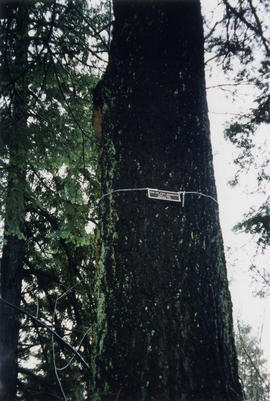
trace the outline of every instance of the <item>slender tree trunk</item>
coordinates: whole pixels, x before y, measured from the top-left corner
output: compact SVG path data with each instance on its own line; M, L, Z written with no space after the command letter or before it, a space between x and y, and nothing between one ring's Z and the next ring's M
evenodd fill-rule
M2 253L1 274L1 294L4 299L17 306L20 304L24 250L23 228L25 216L24 201L26 166L26 139L27 121L26 104L27 100L26 93L27 83L24 77L27 60L28 36L28 11L27 6L22 5L18 9L14 10L13 23L16 24L14 32L15 46L10 52L14 51L15 66L13 70L14 86L11 103L12 112L8 142L9 150L9 165L5 217L4 244ZM0 301L0 399L4 401L14 401L16 397L17 367L17 349L19 333L19 321L16 311ZM12 41L7 45L12 46Z
M147 198L146 191L115 192L101 199L101 252L97 275L97 321L93 372L94 393L93 400L152 401L233 401L242 399L241 388L238 381L237 364L232 323L232 307L228 286L217 204L213 199L193 194L185 195L185 204ZM199 1L128 1L114 0L115 23L108 67L101 85L97 88L97 107L102 103L98 100L104 99L102 134L102 183L104 193L123 188L156 188L171 191L196 191L216 198L205 89L202 21Z

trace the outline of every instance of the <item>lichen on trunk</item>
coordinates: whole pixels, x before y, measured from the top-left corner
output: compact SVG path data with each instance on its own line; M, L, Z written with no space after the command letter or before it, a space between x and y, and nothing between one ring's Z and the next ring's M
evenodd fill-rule
M103 198L100 205L102 250L98 267L97 298L98 305L93 370L93 399L128 401L168 400L225 401L242 400L242 395L237 374L237 366L232 324L232 309L227 279L222 237L219 224L217 204L212 199L192 194L186 195L184 208L179 202L161 201L147 198L146 191L116 192ZM125 1L114 1L115 21L108 68L99 87L104 101L102 121L102 185L104 193L123 188L157 188L172 191L197 191L216 198L206 99L203 60L203 33L199 2Z

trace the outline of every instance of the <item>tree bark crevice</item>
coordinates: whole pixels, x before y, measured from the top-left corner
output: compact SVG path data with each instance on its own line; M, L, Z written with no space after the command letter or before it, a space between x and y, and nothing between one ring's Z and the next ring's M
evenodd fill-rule
M222 237L220 229L217 204L211 199L194 195L187 197L184 208L178 203L148 199L144 191L115 193L101 200L101 236L102 250L98 267L97 294L98 307L93 379L95 396L100 400L139 401L234 401L243 399L238 380L236 354L233 336L231 302L227 279ZM114 0L115 22L108 68L103 83L104 100L102 126L102 153L101 158L103 193L122 188L156 188L174 191L198 191L216 198L205 88L202 21L199 2L120 1Z
M15 306L19 306L21 298L21 287L23 275L23 264L25 253L24 224L25 214L25 188L27 153L27 114L26 110L27 100L27 83L22 76L20 83L15 84L13 88L11 122L12 129L8 134L9 161L5 207L4 245L2 251L1 274L1 293L2 297ZM16 311L0 301L0 319L1 323L0 336L0 389L1 399L8 401L14 401L16 397L17 367L17 349L19 334L19 319ZM16 44L13 49L14 53L15 70L27 65L27 51L29 43L28 36L28 7L25 3L9 18L15 18L15 25L14 32L17 36Z

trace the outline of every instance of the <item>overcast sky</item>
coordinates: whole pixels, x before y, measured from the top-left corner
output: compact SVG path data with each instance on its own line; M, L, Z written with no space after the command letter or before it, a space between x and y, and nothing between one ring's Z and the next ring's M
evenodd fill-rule
M234 309L234 317L235 323L238 318L252 326L254 335L260 337L265 356L268 360L269 373L270 371L270 297L262 299L254 296L256 287L252 280L249 268L251 261L256 249L254 241L250 235L232 232L232 227L242 219L244 213L248 212L251 206L258 206L264 197L256 192L249 194L255 189L255 172L242 176L241 185L232 188L228 183L234 176L235 167L233 163L233 159L237 152L234 146L224 139L224 129L226 122L233 118L237 113L245 113L254 106L254 87L242 85L237 99L234 103L229 91L225 92L221 89L212 87L225 83L233 83L233 78L225 78L221 71L214 68L211 78L206 69L208 103L215 171L221 222L225 246L231 250L227 254L227 263ZM202 0L203 12L208 12L216 7L217 0ZM270 153L270 140L267 144Z

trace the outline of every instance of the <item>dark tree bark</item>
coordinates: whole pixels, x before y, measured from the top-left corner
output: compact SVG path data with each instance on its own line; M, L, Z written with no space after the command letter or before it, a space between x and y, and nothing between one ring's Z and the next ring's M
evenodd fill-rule
M242 400L242 392L238 381L237 364L232 323L232 306L228 286L222 239L218 215L218 206L212 199L195 195L186 195L184 207L180 203L148 199L145 191L116 192L103 198L100 203L101 213L101 248L97 274L97 320L93 374L94 400L137 401L141 400L222 401ZM104 194L120 188L157 188L172 191L197 191L216 198L205 88L203 50L203 32L199 1L130 1L114 0L115 21L108 68L95 96L99 110L103 98L102 149L102 182Z
M27 99L26 93L27 83L23 76L27 61L28 35L28 6L22 5L10 15L10 29L15 24L13 40L6 44L12 47L14 42L14 48L6 49L14 54L14 64L12 72L14 81L11 87L15 89L11 94L11 107L10 132L8 132L9 164L5 214L4 243L2 252L1 273L1 296L15 306L19 306L21 295L22 273L24 254L24 245L23 230L25 215L24 201L26 166L26 141L27 119L26 105ZM0 399L4 401L14 401L16 397L17 369L17 349L19 333L19 319L16 311L0 301ZM9 65L10 71L13 67Z

